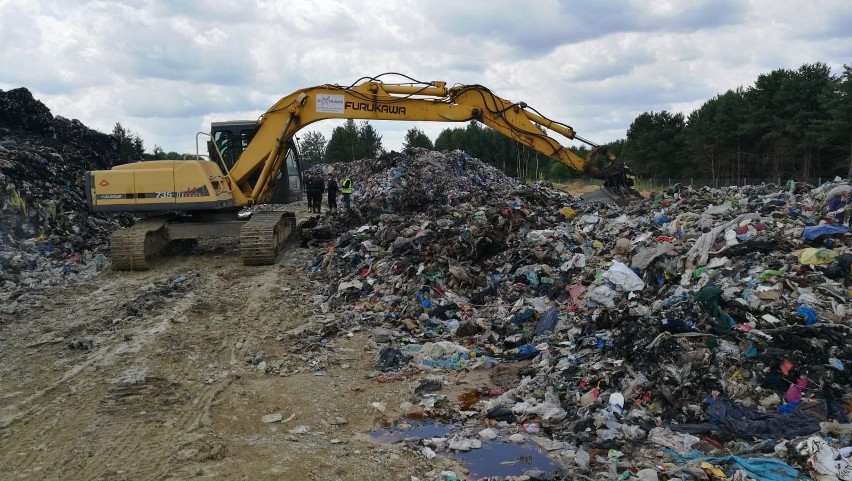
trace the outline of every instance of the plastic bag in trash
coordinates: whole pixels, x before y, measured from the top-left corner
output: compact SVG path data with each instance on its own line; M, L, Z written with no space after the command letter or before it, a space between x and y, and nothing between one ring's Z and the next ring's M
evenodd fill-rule
M617 261L613 261L612 266L603 274L603 278L616 285L624 291L629 292L640 291L644 289L645 285L644 281L632 270L626 265Z

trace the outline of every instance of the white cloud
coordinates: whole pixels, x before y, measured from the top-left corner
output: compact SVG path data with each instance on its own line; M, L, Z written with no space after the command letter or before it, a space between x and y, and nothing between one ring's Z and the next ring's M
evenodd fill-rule
M108 132L117 121L144 137L146 147L189 152L195 150L195 133L214 120L254 119L280 98L300 88L328 83L348 84L361 77L396 71L420 79L485 85L504 98L528 103L545 115L573 126L582 136L600 143L622 137L633 119L644 111L670 110L688 112L716 94L752 83L760 73L822 61L837 71L852 58L852 3L818 0L804 4L787 0L718 1L628 0L616 2L549 0L432 0L380 2L329 0L81 1L7 0L0 2L0 89L27 87L57 115L79 119L89 126ZM434 140L440 131L454 124L422 122L375 122L386 148L400 150L406 130L416 125ZM328 136L341 121L324 121L307 127Z

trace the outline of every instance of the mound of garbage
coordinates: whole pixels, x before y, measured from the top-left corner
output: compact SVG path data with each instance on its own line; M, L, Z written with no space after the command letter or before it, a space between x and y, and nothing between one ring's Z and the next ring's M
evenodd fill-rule
M411 449L452 450L452 445L474 445L487 424L489 439L532 439L576 475L621 475L623 479L659 479L730 477L739 472L754 479L794 479L804 472L839 475L851 464L841 456L834 463L816 463L847 443L849 433L852 306L852 237L842 210L829 211L829 203L850 186L837 181L816 187L793 184L699 189L677 186L626 207L582 201L543 183L526 185L461 152L434 152L412 149L371 160L321 167L354 178L353 212L339 211L303 225L306 242L327 247L308 271L329 284L318 302L323 311L335 313L341 331L358 326L373 330L377 353L376 381L403 381L416 372L433 372L438 386L416 391L405 409L420 416L455 419L462 427L449 444L422 440ZM512 364L525 360L515 380L494 374L490 385L477 386L476 403L464 406L440 393L448 374Z
M0 238L0 284L8 291L19 285L53 284L86 271L90 273L96 268L94 261L105 244L107 236L119 226L130 222L129 216L118 215L102 216L88 212L82 175L87 170L108 168L123 161L112 137L88 128L79 121L52 115L49 109L24 88L0 92ZM102 265L106 260L102 255L98 259Z

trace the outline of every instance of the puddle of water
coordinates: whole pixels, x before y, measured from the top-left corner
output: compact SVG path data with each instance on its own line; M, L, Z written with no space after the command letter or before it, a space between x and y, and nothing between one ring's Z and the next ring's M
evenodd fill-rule
M464 452L450 452L438 453L442 456L448 456L459 460L469 472L469 477L473 479L492 476L503 476L520 475L533 468L537 468L547 473L561 472L561 466L530 441L521 444L502 442L498 439L491 441L482 441L482 448ZM397 425L388 426L369 433L377 442L392 444L407 438L415 438L426 439L436 437L451 437L453 429L452 425L426 420Z
M498 476L521 475L533 468L537 468L547 473L560 472L561 466L549 457L530 441L524 444L507 443L496 440L494 441L484 441L481 448L466 452L452 453L452 456L461 459L462 463L469 472L470 477L474 479L491 476Z

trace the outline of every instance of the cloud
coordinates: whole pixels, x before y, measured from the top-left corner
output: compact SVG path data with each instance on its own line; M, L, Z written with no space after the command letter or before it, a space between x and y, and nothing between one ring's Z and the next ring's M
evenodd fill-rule
M70 18L50 14L35 5L31 8L28 4L8 2L0 4L0 42L5 46L0 52L0 79L7 85L23 86L49 93L59 93L86 86L95 85L102 81L106 71L99 62L97 46L93 42L87 29Z
M720 92L751 84L760 73L822 61L837 71L852 58L852 3L818 0L804 4L790 0L713 1L624 0L616 2L544 0L533 2L514 0L401 0L383 3L345 0L198 0L95 1L7 0L0 2L0 89L28 87L58 115L79 119L88 125L108 132L117 121L141 135L150 149L156 144L167 150L194 151L196 131L209 128L210 120L254 119L282 97L298 89L328 83L348 84L358 78L397 71L425 81L442 80L452 84L482 84L511 101L525 101L549 117L570 124L584 137L601 142L622 138L633 119L644 111L689 111ZM434 140L440 131L460 124L421 122L376 122L386 148L399 150L406 131L416 125ZM329 137L339 119L309 125Z
M618 33L637 32L691 32L742 22L744 10L741 2L730 0L718 1L708 0L688 3L652 1L602 2L593 0L571 1L550 0L537 2L533 5L526 1L512 0L494 0L485 9L480 2L454 2L452 9L427 9L433 23L450 36L497 39L514 49L516 58L532 55L545 55L561 45L597 39ZM577 56L587 56L588 52L577 50Z

